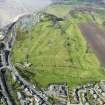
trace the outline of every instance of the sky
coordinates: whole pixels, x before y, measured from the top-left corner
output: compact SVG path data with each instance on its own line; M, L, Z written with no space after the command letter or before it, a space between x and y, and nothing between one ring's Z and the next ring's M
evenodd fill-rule
M41 10L41 9L47 7L50 3L51 5L51 0L0 0L0 27L2 27L9 23L16 17L19 15L27 13L33 13L33 12Z

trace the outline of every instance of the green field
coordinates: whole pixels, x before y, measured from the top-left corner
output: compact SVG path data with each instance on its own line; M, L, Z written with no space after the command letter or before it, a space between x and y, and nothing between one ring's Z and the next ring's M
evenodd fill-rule
M61 17L67 15L70 10L70 5L63 5L55 4L57 5L52 5L47 8L46 12L49 13L53 14L59 17Z
M26 56L28 55L28 62L32 64L32 65L29 71L34 73L36 74L32 76L30 80L34 83L37 82L40 86L45 87L50 83L56 83L67 82L70 88L82 84L84 84L91 81L97 81L105 79L105 73L101 67L99 62L95 55L92 51L88 46L88 45L80 31L78 27L78 22L79 24L80 20L86 22L92 21L92 17L90 16L91 15L78 13L78 14L71 18L60 22L61 28L60 28L53 24L51 20L48 20L47 16L43 21L42 21L35 26L30 33L26 32L21 32L17 31L17 40L14 46L13 51L12 59L14 63L14 64L19 63L24 63L25 61ZM62 31L63 28L63 33Z

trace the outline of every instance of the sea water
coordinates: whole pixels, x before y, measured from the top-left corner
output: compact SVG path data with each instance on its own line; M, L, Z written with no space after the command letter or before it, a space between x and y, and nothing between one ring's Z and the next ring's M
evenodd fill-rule
M0 27L2 27L11 22L12 20L13 19L17 16L22 14L29 13L33 13L33 12L41 10L41 9L47 7L50 3L51 5L51 0L0 0Z

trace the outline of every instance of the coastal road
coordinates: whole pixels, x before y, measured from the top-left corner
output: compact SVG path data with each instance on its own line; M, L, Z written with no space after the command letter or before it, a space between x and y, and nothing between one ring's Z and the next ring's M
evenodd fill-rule
M86 39L88 43L91 47L95 53L100 62L103 67L105 67L105 30L104 30L99 27L98 26L98 25L91 23L82 23L78 25L80 26L79 27L82 33Z

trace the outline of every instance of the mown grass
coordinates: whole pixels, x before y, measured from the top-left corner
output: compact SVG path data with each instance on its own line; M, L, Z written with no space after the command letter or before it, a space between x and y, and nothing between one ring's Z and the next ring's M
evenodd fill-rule
M74 87L80 84L84 84L91 81L98 81L104 79L105 79L105 74L100 65L100 64L95 55L89 47L88 49L88 45L80 31L77 24L81 21L78 18L79 15L84 22L88 21L92 21L91 16L87 15L83 15L79 13L77 17L73 17L67 20L60 22L61 26L64 30L66 32L62 33L60 29L52 24L52 21L46 19L35 26L30 33L30 34L27 33L23 34L22 40L17 40L14 46L13 50L13 54L12 58L14 63L20 62L18 63L23 63L27 54L29 55L29 62L32 63L31 71L36 73L36 75L32 77L32 81L36 81L40 86L45 87L50 83L52 83L67 82L70 88ZM20 33L17 32L18 38L20 34Z

